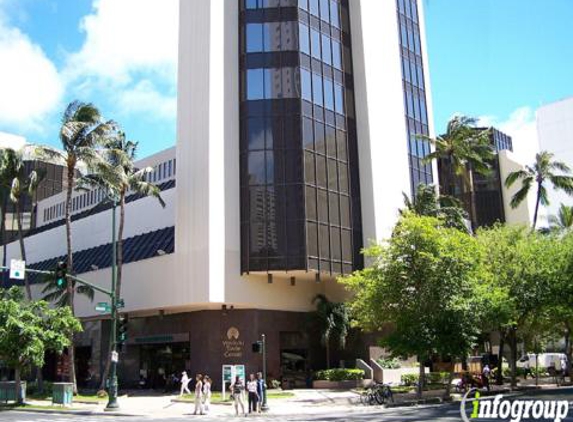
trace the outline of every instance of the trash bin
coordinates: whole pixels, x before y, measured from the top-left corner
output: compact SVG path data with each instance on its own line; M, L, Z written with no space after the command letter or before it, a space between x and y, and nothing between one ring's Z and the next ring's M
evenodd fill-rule
M73 383L54 383L52 390L52 400L53 404L67 405L71 405L73 402Z
M0 381L0 400L6 403L9 401L16 401L16 394L15 381ZM26 381L21 381L21 390L22 400L25 401L26 397Z

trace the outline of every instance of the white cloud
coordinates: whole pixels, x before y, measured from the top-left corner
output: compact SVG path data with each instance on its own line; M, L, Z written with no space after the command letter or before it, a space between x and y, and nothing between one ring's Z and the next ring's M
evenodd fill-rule
M535 154L539 152L539 144L537 132L535 113L533 109L529 107L520 107L512 112L506 120L502 120L495 116L483 116L479 118L479 124L485 126L493 126L512 137L515 158L520 162L524 164L529 164L533 162L535 158Z
M9 133L4 132L0 132L0 148L11 148L17 150L23 147L27 143L25 138L21 136Z
M0 11L0 127L12 127L21 130L39 130L43 127L46 116L55 110L58 106L63 93L63 85L57 70L55 66L45 54L39 45L32 42L27 35L9 24Z
M175 118L175 94L178 42L178 0L94 0L92 13L84 17L80 24L80 29L85 32L86 40L79 51L70 55L65 71L66 79L75 84L81 92L88 95L95 92L104 93L118 106L126 108L118 111L123 113L148 111L157 106L155 112L164 117ZM157 89L157 84L166 87L165 94Z
M131 112L136 112L145 113L155 117L170 118L174 117L176 114L177 101L175 96L167 96L163 95L159 92L151 81L147 80L142 80L132 88L123 91L117 95L117 102L122 110L128 110Z

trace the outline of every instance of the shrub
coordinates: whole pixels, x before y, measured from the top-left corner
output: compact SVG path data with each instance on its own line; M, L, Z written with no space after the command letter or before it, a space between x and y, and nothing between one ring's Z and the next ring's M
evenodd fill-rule
M419 374L403 374L401 377L401 381L403 385L409 386L413 386L418 383L419 378Z
M426 374L426 383L433 384L446 384L448 381L449 377L449 373L447 372L431 372L433 373Z
M349 369L337 368L335 369L323 370L315 372L315 379L318 380L336 381L355 380L359 380L364 379L365 374L363 370L359 369Z
M380 366L385 369L399 369L401 366L400 361L396 358L385 359L381 358L377 360L377 361Z
M40 395L37 383L38 382L34 381L32 382L27 383L27 388L26 388L28 397L29 396L41 396L50 397L52 394L52 389L53 387L51 382L45 381L44 380L43 387L43 393Z
M104 390L99 390L97 393L97 397L100 398L106 398L108 397L108 393Z

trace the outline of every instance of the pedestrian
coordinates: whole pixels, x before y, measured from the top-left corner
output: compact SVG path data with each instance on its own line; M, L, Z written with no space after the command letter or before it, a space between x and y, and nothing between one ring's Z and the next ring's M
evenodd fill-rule
M185 393L190 395L191 393L188 387L190 380L186 371L182 371L181 384L180 395L181 397Z
M250 374L248 383L247 381L248 399L248 403L249 413L256 412L258 409L259 395L257 391L258 389L258 383L256 379L254 374Z
M210 408L211 390L211 386L212 382L209 376L205 375L203 379L203 408L205 413L209 412Z
M531 378L534 378L532 371L531 371L529 358L527 355L527 360L525 361L523 366L524 370L524 380L527 379L528 374L529 376L530 374Z
M262 409L262 405L264 400L264 396L266 388L265 382L263 379L262 374L261 372L257 372L257 392L259 396L260 399L258 403L258 412L261 413Z
M483 367L482 374L482 382L483 386L488 390L486 391L490 391L490 386L489 379L491 371L488 364L487 364Z
M563 354L560 359L560 363L562 374L562 378L564 382L566 375L567 377L567 359L566 355Z
M230 390L232 393L232 395L236 412L236 416L240 415L238 411L239 405L242 410L242 414L247 415L245 411L243 399L242 394L243 396L244 387L243 383L239 376L236 376L234 383L230 386Z
M195 406L194 415L197 415L198 413L202 415L204 414L203 409L202 402L203 386L202 377L201 373L196 375L195 394Z

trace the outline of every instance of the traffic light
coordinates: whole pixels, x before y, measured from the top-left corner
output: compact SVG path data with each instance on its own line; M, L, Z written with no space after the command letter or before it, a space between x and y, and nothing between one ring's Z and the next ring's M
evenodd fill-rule
M57 287L63 289L67 287L67 263L63 262L58 262L56 268L55 273L56 283Z
M252 344L252 349L253 353L262 353L262 348L263 344L262 341L257 341Z
M118 317L117 330L117 343L121 345L121 344L125 343L127 339L128 325L128 316L126 315L122 315Z

